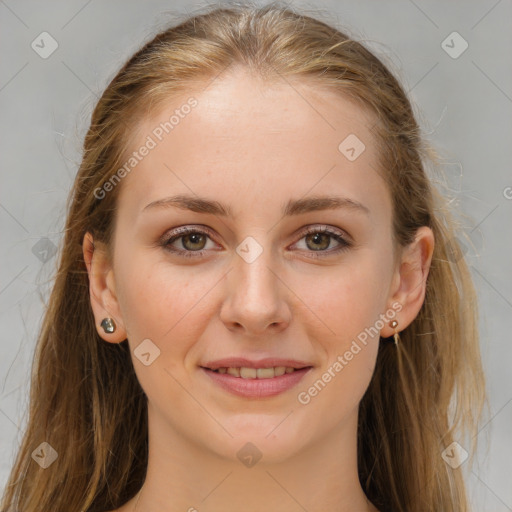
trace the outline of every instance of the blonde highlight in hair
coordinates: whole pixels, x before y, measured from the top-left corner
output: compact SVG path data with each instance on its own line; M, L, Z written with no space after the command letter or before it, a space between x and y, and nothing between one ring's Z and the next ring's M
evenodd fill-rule
M119 507L138 493L145 476L148 455L146 398L137 380L126 341L116 345L104 342L97 334L89 298L89 283L82 253L82 239L90 231L96 241L111 242L115 224L116 203L122 183L100 200L93 193L107 182L122 163L136 123L174 96L211 80L231 67L239 66L266 80L279 78L305 80L357 102L375 116L372 130L381 153L379 171L389 187L393 206L393 236L398 248L413 242L418 227L429 226L435 235L435 248L422 308L414 322L401 332L399 345L381 342L375 372L360 405L358 432L358 471L363 490L381 512L469 511L462 472L446 465L440 453L454 441L475 435L485 398L477 325L477 303L471 277L463 257L454 258L455 224L439 191L430 183L424 168L432 150L426 147L406 93L385 65L360 43L330 25L275 2L265 6L214 6L157 34L128 60L104 91L95 108L84 142L82 160L70 198L59 268L40 332L33 364L28 425L2 500L1 511L103 512ZM48 469L41 469L31 458L32 451L45 440L59 453L57 461Z

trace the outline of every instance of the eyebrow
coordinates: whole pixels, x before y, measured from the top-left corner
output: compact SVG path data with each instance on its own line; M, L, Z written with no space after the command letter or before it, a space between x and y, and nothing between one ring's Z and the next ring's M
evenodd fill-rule
M312 197L290 200L285 205L282 212L283 216L293 216L316 211L321 211L331 209L345 209L363 213L367 215L370 213L369 209L359 202L349 198L334 196L312 196ZM181 194L157 200L150 203L143 208L142 212L159 208L166 208L173 207L200 213L211 214L224 217L234 217L231 208L222 204L217 201L190 195Z

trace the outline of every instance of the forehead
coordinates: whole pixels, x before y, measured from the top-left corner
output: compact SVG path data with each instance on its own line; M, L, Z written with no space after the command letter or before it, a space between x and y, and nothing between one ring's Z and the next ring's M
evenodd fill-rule
M136 152L144 145L151 147L123 181L120 201L128 202L131 211L139 211L148 203L168 194L185 193L226 198L227 204L236 200L267 207L273 198L303 197L309 190L316 193L339 191L363 203L363 196L370 194L374 203L386 186L378 174L378 155L375 137L370 130L374 123L373 115L345 97L305 80L285 77L267 82L250 73L238 70L205 83L203 89L196 88L171 99L159 107L159 112L139 122L131 150ZM237 204L235 211L244 205Z

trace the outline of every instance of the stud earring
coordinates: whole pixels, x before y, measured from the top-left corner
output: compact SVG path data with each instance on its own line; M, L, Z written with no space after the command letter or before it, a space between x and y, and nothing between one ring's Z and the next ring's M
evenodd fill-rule
M398 325L398 321L396 320L392 320L389 324L391 328L395 329L394 336L393 334L395 346L396 345L397 347L399 343L399 336L398 332L396 328Z
M104 318L101 322L101 327L103 328L104 332L109 334L114 332L116 328L115 321L111 318Z

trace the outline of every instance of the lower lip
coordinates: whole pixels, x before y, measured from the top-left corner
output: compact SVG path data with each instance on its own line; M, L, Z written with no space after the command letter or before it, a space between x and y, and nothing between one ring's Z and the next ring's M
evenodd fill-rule
M304 375L310 371L312 367L303 368L288 374L266 379L246 379L226 374L222 374L202 367L201 370L207 374L216 384L235 395L247 398L258 398L271 397L287 391L297 385Z

